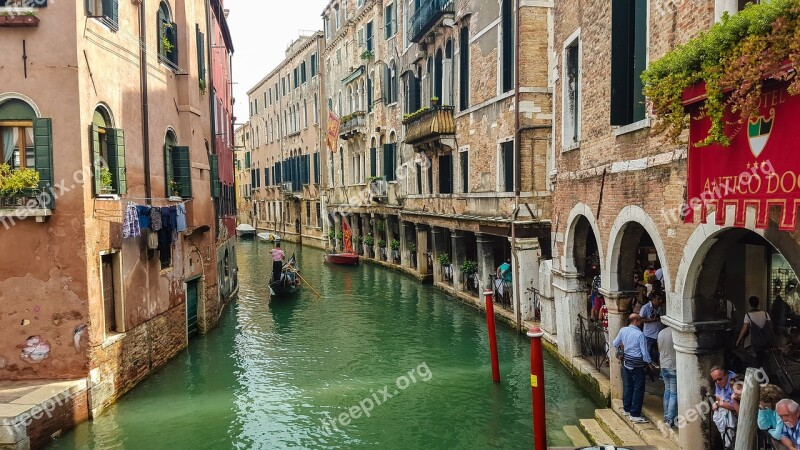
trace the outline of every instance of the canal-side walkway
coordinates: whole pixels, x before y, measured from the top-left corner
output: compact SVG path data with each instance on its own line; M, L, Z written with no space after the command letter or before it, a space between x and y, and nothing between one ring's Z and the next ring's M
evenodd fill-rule
M23 450L41 448L53 439L78 424L88 419L88 403L87 380L82 379L66 381L0 381L0 449Z
M595 368L591 362L581 357L567 358L558 351L556 337L544 331L543 341L545 348L565 366L597 402L610 408L598 409L594 418L581 420L580 427L571 427L567 432L577 447L583 443L581 437L586 437L591 444L600 445L609 444L638 446L645 445L665 450L679 450L677 433L671 429L663 432L656 426L663 420L663 412L661 400L651 393L646 393L643 408L643 414L651 423L633 425L622 416L621 401L611 399L611 385L608 376ZM515 312L494 306L495 319L523 334L531 328L540 326L540 322L533 320L523 320L522 325L518 327ZM485 313L486 309L485 299L458 292L450 284L434 282L434 286L460 301ZM403 272L421 281L427 281L431 278L420 275L417 271L390 263L362 256L362 261Z

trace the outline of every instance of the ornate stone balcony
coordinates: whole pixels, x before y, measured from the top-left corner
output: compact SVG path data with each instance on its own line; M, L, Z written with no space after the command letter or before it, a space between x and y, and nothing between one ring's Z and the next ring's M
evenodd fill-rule
M438 26L447 15L453 15L455 10L454 5L454 0L428 0L424 2L420 2L420 8L412 14L411 25L409 32L411 36L411 41L418 43L424 39L430 30Z
M363 135L366 133L366 112L362 111L358 111L342 117L342 121L340 129L340 136L343 140L347 140L360 134Z

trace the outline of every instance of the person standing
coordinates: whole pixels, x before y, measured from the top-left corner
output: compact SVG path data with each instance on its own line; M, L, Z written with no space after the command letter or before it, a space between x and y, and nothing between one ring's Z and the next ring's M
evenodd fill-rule
M611 346L622 350L622 374L624 391L623 396L623 414L630 417L631 422L638 423L647 423L646 419L642 417L642 408L645 386L645 370L651 363L647 342L643 333L639 328L641 324L641 317L637 314L631 314L629 318L630 325L621 329Z
M673 342L672 328L666 327L659 332L657 340L658 350L660 357L661 376L665 385L663 398L664 408L664 420L667 425L671 427L676 427L677 409L677 378L675 361L676 359L676 354Z
M800 426L798 422L800 418L800 405L792 399L783 399L778 402L776 406L776 412L784 424L781 443L789 450L796 450L800 449Z
M743 341L745 350L749 353L751 357L755 357L759 366L763 366L767 358L767 353L774 344L774 336L769 314L765 311L759 309L760 299L755 296L751 296L748 301L751 309L745 316L743 325L736 343L737 348Z
M281 277L283 262L285 258L285 254L281 248L280 241L276 240L275 244L275 248L270 251L272 257L273 265L273 273L272 278L273 282L279 281Z
M642 307L639 313L642 319L643 327L643 331L647 341L654 363L659 364L659 352L657 342L659 333L664 326L661 321L661 317L664 313L663 306L663 299L660 291L653 291L649 296L650 301Z

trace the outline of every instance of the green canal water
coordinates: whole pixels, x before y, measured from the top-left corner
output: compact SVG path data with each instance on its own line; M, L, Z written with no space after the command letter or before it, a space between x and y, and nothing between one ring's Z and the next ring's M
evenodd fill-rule
M385 448L409 449L416 448L532 448L532 437L528 340L501 325L497 330L502 383L493 385L484 315L404 275L368 264L355 268L324 265L321 250L288 246L288 254L296 252L303 276L323 294L320 300L306 287L296 300L270 301L267 283L271 266L267 243L243 241L238 245L240 298L227 308L217 328L207 335L193 339L187 349L92 422L83 424L54 442L53 449L162 449ZM557 361L548 356L545 362L549 445L569 445L562 427L592 415L596 406ZM336 428L329 421L337 417Z

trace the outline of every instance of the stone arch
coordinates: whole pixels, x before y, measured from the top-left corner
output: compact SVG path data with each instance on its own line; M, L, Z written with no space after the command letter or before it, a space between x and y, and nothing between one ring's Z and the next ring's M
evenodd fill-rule
M26 103L34 112L36 117L42 117L41 112L36 103L29 97L23 94L14 92L10 92L6 93L0 94L0 105L10 101L20 101Z
M588 228L584 231L592 231L597 244L600 262L600 272L604 274L605 270L603 252L603 248L598 225L594 215L590 207L582 202L574 206L570 213L567 223L564 245L563 264L562 268L566 271L571 272L576 272L579 270L574 259L576 235L582 225L580 219L583 218L588 224Z
M684 252L675 279L675 295L680 298L681 309L670 309L667 314L685 323L695 322L698 318L696 301L698 297L708 296L708 292L700 290L702 270L709 264L708 258L713 258L712 249L720 240L736 230L752 232L759 236L776 250L781 253L790 265L795 274L800 274L800 245L789 233L780 231L772 220L768 229L759 229L755 227L755 211L748 207L746 223L744 227L733 227L734 214L727 214L725 225L716 225L716 212L709 213L705 224L699 224L689 238L684 248Z
M602 286L611 291L618 291L633 288L620 284L621 271L631 270L633 266L632 256L621 254L634 240L638 241L645 232L650 237L656 250L663 272L665 291L670 293L673 287L669 267L669 263L666 257L666 250L655 223L649 215L639 206L627 206L620 211L609 234L609 243L605 267L609 270L603 271Z

